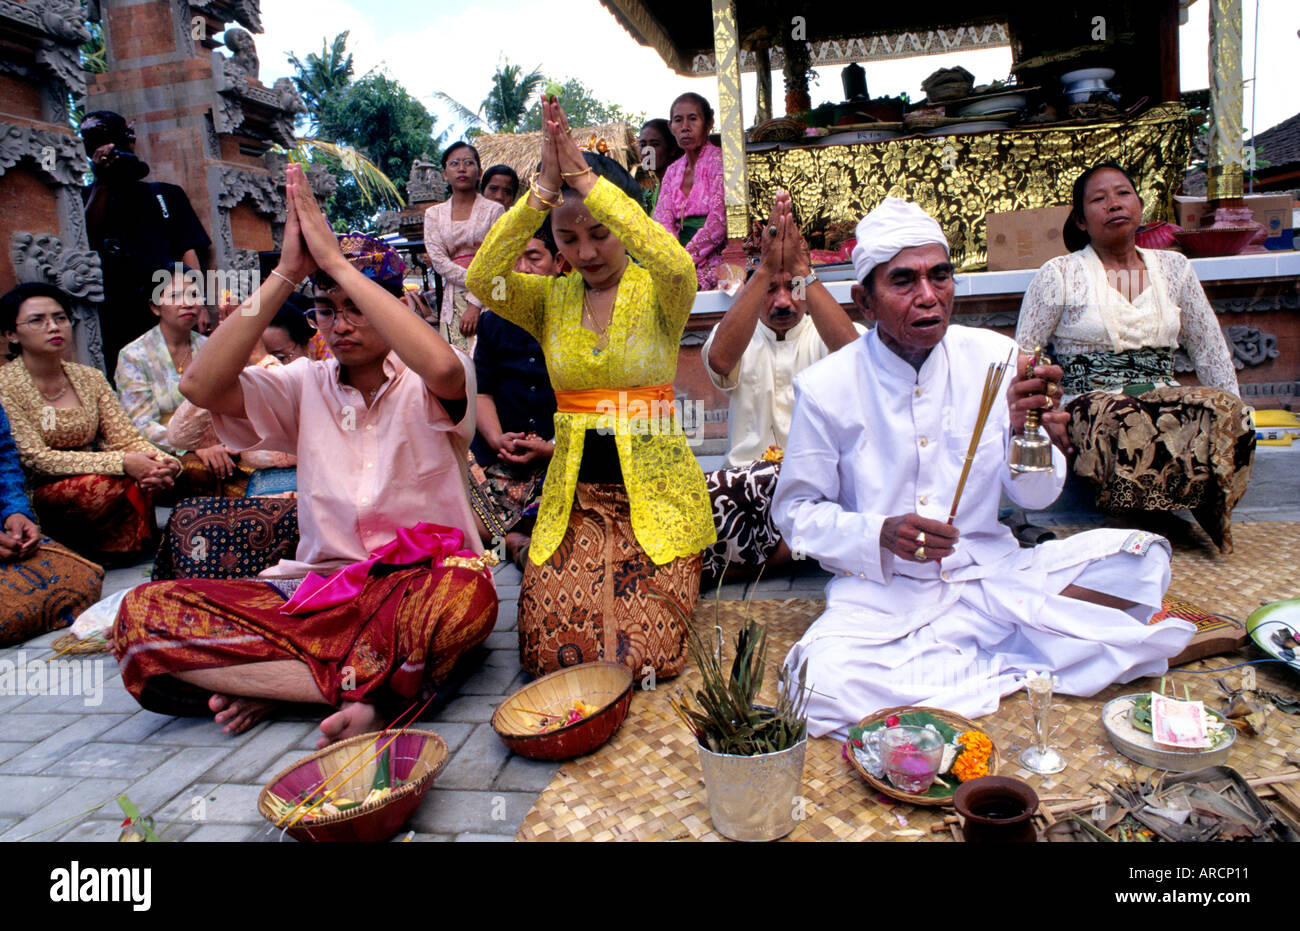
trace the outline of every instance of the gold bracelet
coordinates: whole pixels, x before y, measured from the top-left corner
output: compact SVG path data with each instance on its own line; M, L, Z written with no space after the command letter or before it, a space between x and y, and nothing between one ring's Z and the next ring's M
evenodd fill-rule
M548 200L541 196L535 188L529 192L539 202L545 207L549 209L553 209L562 205L563 201L558 199Z
M561 172L562 178L575 178L592 172L592 168L588 166L581 171L575 172Z
M541 185L538 181L538 172L535 171L529 180L529 187L535 190L540 191L548 195L553 199L559 199L561 195L559 191L553 191Z

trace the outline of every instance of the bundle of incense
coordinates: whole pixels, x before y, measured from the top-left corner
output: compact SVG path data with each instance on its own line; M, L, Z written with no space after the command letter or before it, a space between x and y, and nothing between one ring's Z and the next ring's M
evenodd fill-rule
M1016 351L1013 347L1006 363L990 363L986 375L986 379L976 420L967 454L965 458L947 524L953 524L975 454L979 444L992 407L995 402L1007 369L1011 363Z

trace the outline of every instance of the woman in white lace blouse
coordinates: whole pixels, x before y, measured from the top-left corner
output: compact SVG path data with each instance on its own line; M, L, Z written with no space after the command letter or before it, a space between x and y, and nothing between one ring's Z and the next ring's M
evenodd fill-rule
M1188 508L1225 553L1231 550L1230 513L1246 488L1253 459L1254 435L1239 390L1232 358L1214 312L1187 257L1176 252L1140 249L1135 242L1144 206L1133 181L1120 166L1110 163L1089 168L1074 184L1072 211L1063 231L1072 253L1047 261L1026 290L1015 338L1025 347L1052 344L1055 358L1065 371L1062 387L1071 419L1074 471L1097 484L1099 507L1137 519L1140 513ZM1181 387L1174 371L1174 351L1181 345L1192 359L1201 386Z

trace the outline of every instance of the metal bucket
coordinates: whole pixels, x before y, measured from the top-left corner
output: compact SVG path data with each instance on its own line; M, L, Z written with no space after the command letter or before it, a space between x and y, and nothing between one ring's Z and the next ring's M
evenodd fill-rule
M802 813L802 779L807 743L807 738L785 751L751 756L742 756L714 753L702 744L698 746L711 819L716 830L727 838L740 841L767 841L779 839L792 831Z

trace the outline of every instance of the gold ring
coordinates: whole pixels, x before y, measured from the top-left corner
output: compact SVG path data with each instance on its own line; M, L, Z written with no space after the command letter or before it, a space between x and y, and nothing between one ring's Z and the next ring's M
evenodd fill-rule
M917 536L916 543L923 546L926 541L926 536L924 531L920 531Z
M915 551L915 558L921 561L925 560L925 549L923 545L917 547Z
M1057 390L1057 386L1055 382L1050 382L1050 380L1047 384L1046 392L1049 397L1054 394Z

